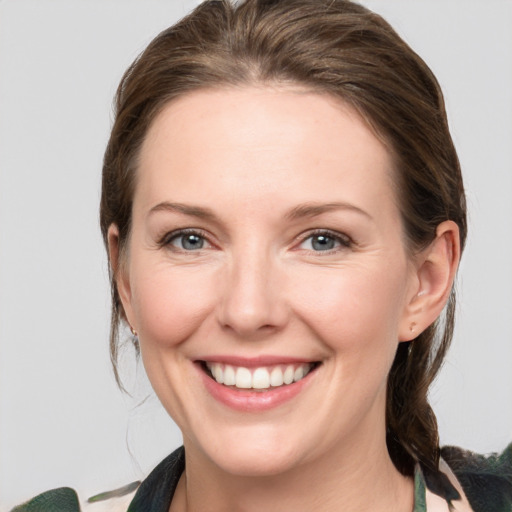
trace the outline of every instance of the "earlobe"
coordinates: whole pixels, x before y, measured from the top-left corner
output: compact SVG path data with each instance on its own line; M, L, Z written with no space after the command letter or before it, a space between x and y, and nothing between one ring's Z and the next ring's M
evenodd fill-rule
M444 221L437 227L436 236L432 243L417 255L415 289L406 307L400 328L399 341L409 341L415 338L439 317L449 297L455 277L460 257L460 247L459 230L457 224L452 221Z

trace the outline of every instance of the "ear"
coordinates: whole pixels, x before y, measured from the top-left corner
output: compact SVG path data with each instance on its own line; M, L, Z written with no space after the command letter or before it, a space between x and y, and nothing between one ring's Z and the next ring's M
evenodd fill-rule
M429 246L414 257L414 283L408 297L402 320L399 329L399 341L409 341L414 339L439 317L449 297L456 274L460 257L460 245L459 230L457 224L452 221L444 221L437 227L435 239Z
M128 323L130 327L135 328L133 323L133 315L131 305L131 291L129 277L126 262L122 261L122 257L120 249L119 232L117 225L110 224L107 234L109 260L112 271L113 279L116 285L117 289L122 305L121 315Z

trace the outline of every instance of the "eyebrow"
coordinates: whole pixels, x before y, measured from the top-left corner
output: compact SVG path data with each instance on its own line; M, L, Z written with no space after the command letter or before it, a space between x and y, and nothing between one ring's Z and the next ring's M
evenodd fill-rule
M348 210L362 215L372 220L372 216L367 212L356 206L349 203L339 202L332 202L330 203L307 203L296 206L286 213L285 218L292 220L308 217L314 217L337 210ZM148 216L156 212L165 211L182 214L206 220L219 222L219 219L211 209L193 205L165 201L156 205L149 210Z
M182 214L207 220L215 221L218 220L216 215L210 209L198 206L184 204L182 203L176 203L165 201L156 205L149 210L148 216L156 212L165 211Z
M372 216L367 212L356 206L349 203L339 202L332 202L330 203L306 203L293 208L287 213L286 217L292 220L307 217L313 217L337 210L348 210L362 215L373 221Z

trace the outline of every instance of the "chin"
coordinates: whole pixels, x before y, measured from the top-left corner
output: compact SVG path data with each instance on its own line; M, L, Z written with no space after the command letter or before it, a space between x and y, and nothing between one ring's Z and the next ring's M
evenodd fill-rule
M226 435L217 436L216 441L213 445L208 443L203 451L213 464L227 473L243 477L259 477L270 476L284 473L298 466L302 459L302 453L306 452L304 445L300 440L294 440L287 436L283 440L283 434L272 434L268 428L262 427L261 428L243 429L239 432Z
M260 477L273 476L285 473L298 466L295 457L291 454L286 454L278 452L257 451L250 449L246 450L232 450L232 453L222 455L217 457L218 460L214 460L217 466L227 473L242 477Z

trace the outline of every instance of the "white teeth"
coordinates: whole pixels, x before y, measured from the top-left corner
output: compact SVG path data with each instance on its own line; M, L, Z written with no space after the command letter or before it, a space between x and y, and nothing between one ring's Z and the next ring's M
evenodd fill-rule
M270 385L275 387L283 385L283 373L281 368L279 367L275 367L272 371L270 375Z
M234 368L232 366L226 365L224 369L224 381L223 383L227 386L234 386L236 383L236 377Z
M247 368L239 367L236 371L236 381L235 386L238 388L248 389L252 387L252 377L251 372Z
M256 389L265 389L270 387L270 376L268 370L264 368L257 368L254 372L252 379L252 387Z
M290 366L287 366L285 371L283 377L284 384L291 384L293 381L294 374L294 370L293 366L289 365Z
M214 379L220 384L228 386L234 386L241 389L267 389L271 387L277 387L299 381L307 375L313 366L312 364L288 365L280 365L269 367L259 367L251 370L244 367L234 367L230 365L225 365L221 363L205 363Z
M214 375L213 373L215 380L219 383L224 383L224 377L222 369L220 366L221 365L216 365L213 367Z
M301 366L295 370L293 379L295 383L296 382L300 380L304 377L304 368Z

